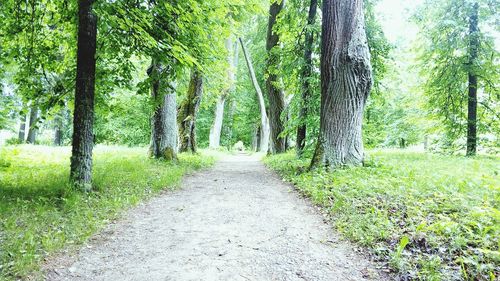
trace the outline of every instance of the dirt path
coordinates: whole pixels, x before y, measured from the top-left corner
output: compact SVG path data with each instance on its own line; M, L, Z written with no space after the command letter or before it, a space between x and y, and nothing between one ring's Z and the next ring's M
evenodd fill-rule
M132 210L120 221L110 226L73 257L62 257L52 264L45 277L49 280L254 280L380 280L371 264L363 257L355 253L349 244L341 241L310 204L301 198L253 156L238 155L225 157L212 169L185 178L181 190L164 194Z

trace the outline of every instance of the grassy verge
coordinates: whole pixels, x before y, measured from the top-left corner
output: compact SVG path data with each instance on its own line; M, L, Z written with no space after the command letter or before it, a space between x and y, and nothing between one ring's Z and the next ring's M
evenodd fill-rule
M68 189L69 163L70 148L56 148L37 146L14 146L5 148L0 153L0 279L15 279L22 278L39 269L40 262L49 254L73 244L80 244L118 215L123 210L130 207L164 189L173 189L185 173L211 165L214 161L212 157L196 155L180 155L178 164L170 164L146 158L146 149L114 147L97 147L94 154L94 180L96 191L88 195Z
M293 153L267 157L264 162L271 168L277 171L287 180L295 184L298 189L331 214L334 225L344 236L370 249L377 257L387 262L391 269L407 280L498 280L500 276L500 183L499 175L500 159L496 157L485 157L469 158L397 151L370 151L366 166L329 172L321 171L306 172L310 159L297 159Z

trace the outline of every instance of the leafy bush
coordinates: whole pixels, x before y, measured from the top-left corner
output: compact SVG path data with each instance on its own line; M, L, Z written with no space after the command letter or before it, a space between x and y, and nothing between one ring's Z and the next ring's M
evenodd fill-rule
M5 143L7 145L14 145L21 144L21 142L18 137L14 137L7 139Z

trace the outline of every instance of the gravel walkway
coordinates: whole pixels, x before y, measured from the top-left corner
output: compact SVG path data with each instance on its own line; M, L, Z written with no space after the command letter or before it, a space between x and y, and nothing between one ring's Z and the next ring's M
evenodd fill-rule
M294 280L382 280L372 264L364 257L354 251L351 245L341 241L317 210L274 174L266 169L256 156L237 155L224 157L211 169L186 177L178 191L167 192L131 210L119 221L110 225L73 256L60 256L46 265L46 280L138 280Z

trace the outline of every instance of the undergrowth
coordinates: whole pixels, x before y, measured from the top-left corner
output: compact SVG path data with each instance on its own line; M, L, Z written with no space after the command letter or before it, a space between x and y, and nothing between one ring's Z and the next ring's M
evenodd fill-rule
M306 171L311 159L297 159L293 153L267 157L265 163L295 185L300 191L329 212L336 229L349 239L369 248L380 260L384 261L403 280L498 280L500 276L500 185L499 175L500 159L496 157L482 157L470 158L399 151L370 151L364 167L340 169L333 172L319 171Z
M94 192L87 194L72 190L68 185L70 148L59 148L23 145L6 147L0 153L0 279L10 280L23 278L39 270L40 264L45 257L67 246L81 244L110 221L118 216L120 212L163 190L175 188L184 174L190 171L209 166L214 162L213 157L181 154L177 165L147 158L147 149L97 146L94 155Z

